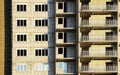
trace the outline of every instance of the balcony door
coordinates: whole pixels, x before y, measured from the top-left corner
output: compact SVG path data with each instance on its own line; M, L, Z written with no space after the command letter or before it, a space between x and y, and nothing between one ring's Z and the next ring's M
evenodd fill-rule
M82 56L89 56L89 49L87 48L83 48L82 51Z
M64 73L67 73L67 62L64 62Z
M112 71L113 70L113 66L112 68L113 65L113 62L106 62L106 71Z
M106 40L112 40L113 39L112 35L113 37L113 32L106 32Z
M82 10L89 10L89 2L91 1L86 0L88 1L83 1L82 4Z
M84 63L83 61L81 70L84 71L89 71L89 63L85 62Z
M107 7L106 8L107 10L111 10L115 8L113 8L114 3L112 2L106 2Z
M106 56L111 56L112 55L113 57L113 47L106 47Z
M113 19L113 17L106 17L106 25L113 25L114 24Z

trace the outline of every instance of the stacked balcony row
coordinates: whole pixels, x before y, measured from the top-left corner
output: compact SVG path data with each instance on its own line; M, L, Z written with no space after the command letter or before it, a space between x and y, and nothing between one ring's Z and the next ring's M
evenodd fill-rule
M92 0L80 0L78 10L81 12L88 12L95 11L99 11L110 12L108 11L113 12L114 12L118 10L118 5L117 0L112 1L108 1L102 0L101 3L94 3L94 1ZM59 14L64 15L64 14L68 15L71 14L75 14L76 10L76 5L75 7L76 3L75 1L57 1L56 4L56 11L57 9L56 13Z
M107 11L113 10L117 10L118 8L119 7L115 4L111 5L110 4L104 5L91 5L85 4L87 5L82 5L81 10L84 11L88 11L86 10L91 11L95 11L93 10L97 11L100 10L105 11L109 10Z
M56 61L56 75L61 75L59 74L64 75L62 74L71 75L75 75L77 73L76 56L77 58L76 54L77 56L76 43L77 40L76 35L77 35L76 32L76 27L77 27L75 14L76 1L68 1L60 0L62 1L57 0L56 5L56 27L55 25L56 29L55 27L56 33L55 31L56 37L56 59L55 57ZM67 13L68 12L70 13Z
M79 71L81 75L91 75L89 74L98 75L117 75L118 69L117 64L118 66L117 59L118 55L117 44L118 36L117 34L118 20L117 16L118 4L117 0L102 0L99 2L94 1L96 0L80 0L81 3L79 3L80 5L79 9L80 15L80 19L79 23L80 23L79 27L80 27L79 31L80 49L79 48L80 54L80 60Z
M78 52L80 51L79 55L77 55L77 50L75 47L78 41L81 49L85 48L95 44L99 46L100 45L104 45L102 46L116 44L117 42L117 30L118 22L117 15L118 5L117 0L105 1L103 1L104 3L99 4L99 2L94 5L94 0L80 0L80 3L77 4L81 6L79 7L78 8L78 12L76 10L76 3L78 2L72 1L62 1L64 0L59 1L57 0L56 5L56 47L57 45L56 52L56 60L58 65L56 65L57 69L57 74L63 74L74 75L78 72L74 71L76 70L76 61L77 57L80 57L80 61L79 63L84 65L80 65L79 69L79 73L84 74L96 74L99 72L101 72L103 74L107 73L116 75L118 67L117 68L117 63L112 62L117 60L118 53L117 55L117 49L103 49L95 50L95 48L92 50L88 48L88 50L79 50ZM99 65L89 65L90 61L92 62L97 60L101 60L99 62L103 61L109 61L110 64L109 64L105 64L108 62L104 62L104 64L103 66ZM63 68L64 67L68 66L68 63L70 63L74 64L74 69L72 66L70 69L70 64L68 68ZM79 32L79 42L77 39L77 30L81 30ZM58 68L62 62L63 64L62 69ZM77 15L74 13L78 13L79 14ZM77 22L76 24L77 20L79 20L78 23ZM110 43L105 43L105 42L109 42ZM85 64L83 63L87 63L87 65ZM75 17L78 16L77 18ZM113 64L110 63L115 63ZM90 45L89 43L90 41Z

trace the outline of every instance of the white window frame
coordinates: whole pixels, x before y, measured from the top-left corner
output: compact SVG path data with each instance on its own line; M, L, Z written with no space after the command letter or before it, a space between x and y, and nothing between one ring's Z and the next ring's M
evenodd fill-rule
M64 23L64 17L58 17L57 20L57 24L59 25L63 25ZM62 18L63 23L61 24L59 24L59 18Z
M34 12L48 12L49 10L49 5L50 4L44 3L38 3L40 4L36 3L34 5ZM41 5L41 11L35 11L35 5ZM42 11L42 5L47 5L47 9L48 9L47 11ZM44 7L44 9L45 9L45 8Z
M63 70L64 69L64 65L63 62L58 62L58 68L59 70Z
M28 4L26 3L16 3L15 6L16 10L14 11L19 12L27 12ZM17 11L17 5L26 5L26 11Z
M34 71L49 71L49 64L48 63L36 63L34 66ZM44 64L48 64L46 65ZM47 66L47 68L45 67Z
M16 70L20 72L24 72L27 71L27 64L25 63L17 63L16 66Z
M48 27L49 25L49 18L37 18L35 19L34 20L34 26L37 27ZM42 20L47 20L48 24L47 26L42 26ZM35 23L36 20L41 20L41 25L40 26L36 26Z
M24 57L28 56L28 48L22 48L16 48L16 57L17 55L17 53L18 49L21 50L21 49L24 50L25 49L26 51L26 56L18 56L19 57Z
M43 11L41 12L48 12L49 11L48 8L48 4L42 4L41 5L42 8L42 5L44 5L44 10L45 10L45 5L47 5L47 11Z
M58 6L57 9L60 10L64 10L64 2L58 2ZM62 9L59 9L59 3L62 3L63 7Z
M16 41L19 42L27 42L28 40L28 34L26 33L16 33ZM17 41L17 35L26 35L26 41Z
M16 18L16 22L15 23L16 27L26 27L28 24L28 19L26 18ZM26 26L17 26L17 20L26 20Z
M41 35L47 35L47 40L48 38L47 42L48 40L49 42L49 34L47 33L44 34L43 32ZM42 40L42 37L41 38Z
M34 41L39 42L45 42L49 41L49 37L49 33L35 33L34 36ZM36 41L35 38L36 35L41 35L41 41ZM47 38L48 40L46 41L42 41L42 35L47 35L48 37Z
M34 57L35 55L36 57L35 52L37 49L39 50L40 49L41 51L41 55L43 58L42 51L43 49L47 49L48 51L48 53L47 58L49 55L49 48L39 48L34 48Z
M26 27L27 25L27 20L25 19L18 19L17 21L16 19L16 23L17 27L22 27ZM26 26L23 25L23 26L20 25L20 26L17 25L18 20L21 21L26 20ZM23 21L23 23L24 23L24 22Z

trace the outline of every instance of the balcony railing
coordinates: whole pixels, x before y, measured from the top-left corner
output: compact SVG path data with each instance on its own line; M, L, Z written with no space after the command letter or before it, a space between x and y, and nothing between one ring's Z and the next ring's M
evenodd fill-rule
M109 66L82 66L80 70L80 72L113 72L117 71L117 66L111 66L113 65Z
M85 57L83 56L87 57L85 56L90 57L113 57L117 56L117 51L104 51L106 52L102 51L82 51L81 56Z
M82 36L81 41L92 41L90 42L95 41L116 41L117 40L117 36Z
M100 20L82 20L81 26L108 26L106 27L111 26L117 26L117 20L108 20L104 21Z
M81 10L85 11L88 10L92 10L90 11L95 10L97 11L98 10L117 10L118 8L118 6L116 5L82 5Z

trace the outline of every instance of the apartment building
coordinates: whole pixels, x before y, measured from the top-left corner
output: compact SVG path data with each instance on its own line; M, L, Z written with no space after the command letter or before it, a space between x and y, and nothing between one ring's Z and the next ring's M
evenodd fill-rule
M12 0L12 75L48 75L54 75L54 9L54 2L53 0L47 1L49 0Z
M80 27L79 31L80 45L79 52L80 57L79 62L80 62L79 66L80 68L79 70L80 74L87 75L91 74L92 75L119 75L119 11L118 7L119 5L119 1L117 0L102 0L98 2L95 0L81 0L79 5L81 10L80 11L80 15L79 21Z
M119 42L120 42L119 38L120 34L119 24L120 24L119 18L120 18L119 8L120 4L120 0L13 0L10 2L11 6L11 15L10 20L11 18L11 24L8 25L9 28L10 25L11 29L11 42L11 48L7 47L8 51L11 51L11 54L9 54L11 57L11 74L9 75L120 75L120 50L120 46ZM9 39L4 39L7 40Z

